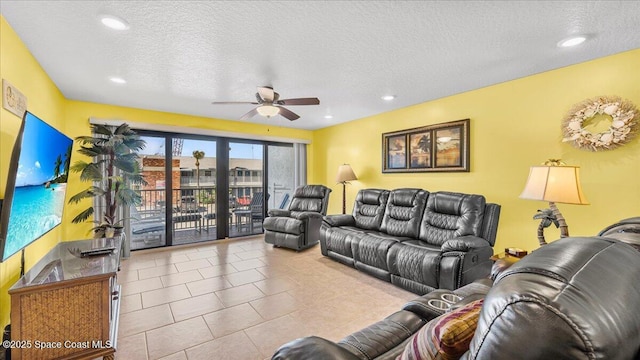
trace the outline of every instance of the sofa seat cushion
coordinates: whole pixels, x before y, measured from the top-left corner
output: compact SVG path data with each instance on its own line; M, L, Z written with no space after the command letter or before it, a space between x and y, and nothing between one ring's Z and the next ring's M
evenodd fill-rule
M400 242L405 241L412 240L411 238L407 237L395 236L387 234L382 232L376 231L366 231L365 233L370 236L376 237L376 238L392 240L395 242Z
M268 217L264 219L263 228L266 230L296 235L301 235L304 231L304 222L300 220L294 218L286 217Z
M351 243L353 259L357 262L366 264L382 270L388 271L387 256L389 250L391 246L397 243L395 239L387 237L381 237L369 234L355 235L359 238L357 241L352 241Z
M479 316L483 302L483 298L472 302L451 312L446 313L431 321L419 331L416 334L407 344L403 352L397 360L430 360L435 359L450 360L459 359L468 349L477 327Z
M324 231L325 241L327 250L353 259L352 246L351 244L354 240L354 236L357 240L359 234L363 234L363 231L355 231L348 228L339 227L341 228L326 228Z
M383 354L387 355L393 348L404 344L407 339L425 325L425 321L413 313L405 310L401 310L374 324L350 335L338 342L339 345L353 353L361 359L365 360L374 359ZM399 349L398 353L403 350Z
M438 288L439 268L441 257L441 253L438 247L432 246L420 246L418 241L404 241L393 246L389 249L387 262L390 273L409 280L434 288Z

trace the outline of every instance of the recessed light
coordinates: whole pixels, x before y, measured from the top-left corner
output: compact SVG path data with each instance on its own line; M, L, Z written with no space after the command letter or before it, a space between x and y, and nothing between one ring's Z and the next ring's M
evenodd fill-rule
M586 36L580 35L578 36L573 36L562 40L556 45L559 47L570 47L578 45L582 43L586 40Z
M382 99L386 101L390 101L394 99L395 99L396 96L394 95L385 95L381 97Z
M116 77L110 77L109 80L114 83L119 84L126 84L126 80L122 79L124 78Z
M100 18L102 24L112 29L117 30L125 30L129 29L130 26L129 26L128 22L121 18L113 15L102 15Z
M327 119L331 119L334 117L331 115L325 115L324 118Z

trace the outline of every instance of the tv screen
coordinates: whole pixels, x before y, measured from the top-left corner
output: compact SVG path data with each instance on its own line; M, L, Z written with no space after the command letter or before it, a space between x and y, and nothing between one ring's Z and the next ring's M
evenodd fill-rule
M0 221L0 252L4 261L60 224L65 201L66 186L70 162L73 140L29 112L25 112L19 132L13 149Z

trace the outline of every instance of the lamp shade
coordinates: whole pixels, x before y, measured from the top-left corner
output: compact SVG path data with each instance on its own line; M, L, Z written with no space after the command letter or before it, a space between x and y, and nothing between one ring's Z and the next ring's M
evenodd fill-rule
M344 164L339 166L338 173L336 177L336 182L338 183L342 183L353 180L357 180L357 178L354 172L349 164Z
M266 117L270 117L274 116L278 114L280 110L278 107L271 105L263 105L256 108L257 112L261 115Z
M579 167L575 166L532 166L524 190L519 197L524 199L541 200L551 202L586 205L589 204L584 195L580 184L579 171Z

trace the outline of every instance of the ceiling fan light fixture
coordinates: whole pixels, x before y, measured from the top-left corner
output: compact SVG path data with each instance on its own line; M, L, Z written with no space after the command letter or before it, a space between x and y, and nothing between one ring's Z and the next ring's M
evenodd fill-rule
M396 96L394 95L385 95L381 97L381 99L386 101L390 101L396 98Z
M277 115L280 111L279 107L278 107L271 105L263 105L258 107L257 106L256 111L261 115L267 117L271 117Z

